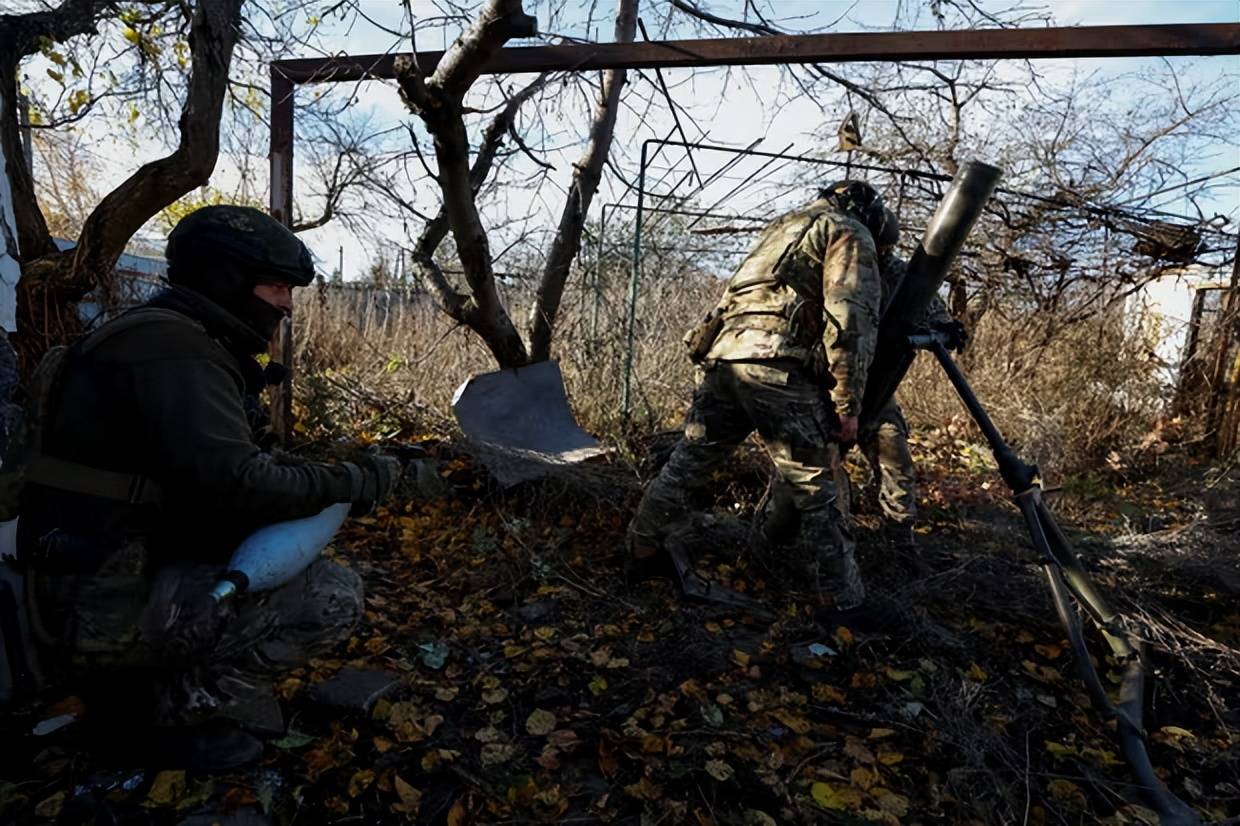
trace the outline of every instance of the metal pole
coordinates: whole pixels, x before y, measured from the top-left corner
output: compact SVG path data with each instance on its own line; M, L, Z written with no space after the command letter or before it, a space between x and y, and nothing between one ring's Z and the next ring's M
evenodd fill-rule
M642 143L638 183L638 194L634 233L632 266L629 287L626 332L626 347L623 370L621 407L624 420L628 420L631 409L631 383L634 349L636 308L641 271L641 234L644 206L644 190L648 151L651 141L648 139Z
M270 214L288 227L292 225L293 211L294 84L272 64L270 77L271 105L270 149L269 153L270 175ZM283 383L272 388L271 401L271 416L273 430L282 441L287 441L292 429L292 383L290 370ZM271 359L289 367L293 359L293 331L291 319L286 319L277 332L269 350Z
M590 334L591 341L596 351L598 347L599 327L601 308L601 274L605 251L604 242L608 216L608 212L614 205L609 203L602 206L600 214L600 224L596 247L597 251L593 281L593 288L594 298L591 321Z
M33 160L32 126L30 120L30 108L28 95L20 94L18 98L18 105L19 123L21 130L24 157L28 174L33 184L34 177Z

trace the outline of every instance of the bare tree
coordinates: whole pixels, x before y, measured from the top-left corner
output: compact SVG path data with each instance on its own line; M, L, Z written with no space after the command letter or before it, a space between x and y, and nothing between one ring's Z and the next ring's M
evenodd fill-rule
M57 251L39 206L32 180L20 164L9 164L7 170L13 193L15 217L22 258L22 276L18 293L19 349L29 362L48 345L76 328L65 310L95 286L104 282L129 239L150 217L209 179L218 157L220 124L233 52L240 33L242 0L200 0L177 11L188 18L188 82L179 120L180 139L171 154L143 165L97 204L85 221L76 248L65 252ZM103 0L67 0L54 9L0 17L0 96L14 101L19 61L43 48L46 43L95 34L101 21L121 13L120 4ZM0 123L0 144L6 158L20 157L18 123L7 109Z
M438 168L436 177L443 194L443 208L439 216L427 224L415 247L414 263L449 315L478 333L502 367L513 367L548 358L555 320L571 265L579 250L586 217L610 149L625 73L618 70L605 72L585 153L576 167L555 237L550 247L531 318L529 349L499 297L488 237L478 213L476 197L491 168L501 141L510 133L517 110L545 81L543 77L511 98L488 127L473 165L469 163L469 143L464 121L464 99L486 60L510 38L535 34L535 20L525 13L520 0L490 0L428 78L409 57L397 64L401 92L411 110L420 117L433 138ZM467 294L454 287L434 258L434 251L450 230L468 289ZM616 23L617 40L632 41L635 31L638 0L621 0Z

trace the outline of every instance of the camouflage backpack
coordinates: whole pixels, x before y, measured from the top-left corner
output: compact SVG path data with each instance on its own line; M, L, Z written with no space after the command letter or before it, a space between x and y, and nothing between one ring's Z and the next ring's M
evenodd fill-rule
M0 521L9 521L19 516L21 494L25 487L29 457L41 450L46 413L68 356L69 346L55 346L43 356L32 378L24 413L11 433L0 464Z
M95 468L47 455L43 450L46 427L54 409L61 378L75 350L84 354L118 333L156 318L171 315L182 321L184 317L170 310L158 308L140 308L131 311L98 329L74 345L53 347L44 355L32 376L24 414L12 433L0 466L0 522L17 518L20 513L20 499L27 483L32 482L49 487L140 505L157 504L162 498L162 491L157 484L141 476Z

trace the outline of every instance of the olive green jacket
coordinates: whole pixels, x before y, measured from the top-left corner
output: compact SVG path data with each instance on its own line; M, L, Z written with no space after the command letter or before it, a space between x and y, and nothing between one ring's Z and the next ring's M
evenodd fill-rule
M257 344L230 314L198 295L175 289L163 306L138 308L110 324L125 324L118 333L103 327L73 346L46 419L43 453L81 465L141 477L163 489L160 504L136 505L31 483L22 496L19 544L26 551L46 532L58 528L107 546L140 536L159 561L225 561L239 540L262 524L311 515L332 503L350 501L361 484L354 467L278 459L257 446L242 402L245 396L262 388L261 370L250 356Z
M819 200L781 217L768 226L730 280L718 306L722 316L722 328L707 355L707 360L740 361L795 359L811 367L825 361L825 369L834 383L831 393L838 414L857 415L875 345L881 302L882 288L872 236L861 223L837 210L827 200Z

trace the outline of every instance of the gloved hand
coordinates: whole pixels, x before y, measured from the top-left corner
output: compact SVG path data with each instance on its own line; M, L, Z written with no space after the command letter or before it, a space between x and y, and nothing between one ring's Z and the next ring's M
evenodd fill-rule
M401 463L395 458L380 453L368 451L359 455L352 464L360 473L360 485L355 485L355 493L350 516L361 516L368 513L389 497L402 472Z
M949 340L945 345L947 349L959 353L963 352L970 339L969 333L961 322L954 320L942 322L938 322L933 325L934 331L944 334Z

